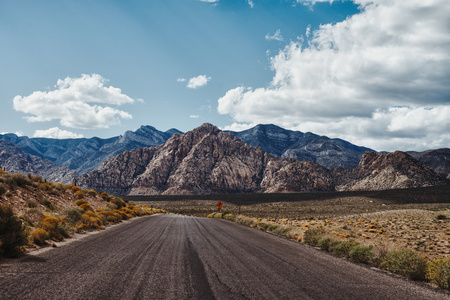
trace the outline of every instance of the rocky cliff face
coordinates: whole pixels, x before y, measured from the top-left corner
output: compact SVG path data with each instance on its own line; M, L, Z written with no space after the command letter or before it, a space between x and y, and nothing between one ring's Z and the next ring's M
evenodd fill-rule
M176 134L163 145L156 147L134 150L125 153L105 162L99 170L87 173L80 178L79 183L85 186L114 193L135 195L164 194L194 194L217 193L317 191L322 190L333 190L334 186L328 170L313 162L301 162L291 159L274 158L260 148L249 146L232 134L223 132L211 124L205 124L200 127L183 135Z
M254 146L258 146L272 155L285 158L287 157L302 161L313 161L329 169L337 167L356 167L365 151L374 151L364 147L360 147L339 139L333 139L311 133L303 133L299 131L292 131L284 129L274 125L258 125L253 128L240 132L231 132L237 136L248 144Z
M450 180L450 148L441 148L443 149L438 149L419 152L408 151L407 153L425 165L429 167L435 171L439 174L444 178Z
M73 178L79 177L76 171L72 170L65 166L55 166L51 161L42 159L42 158L28 154L25 150L20 147L9 142L0 140L0 166L6 171L10 173L20 173L25 175L29 174L40 175L50 181L58 181L67 184L72 182Z
M363 156L361 161L357 167L352 169L339 168L332 170L336 185L336 190L341 191L364 190L381 190L420 187L431 186L445 184L445 181L435 172L412 157L404 152L396 151L396 152L385 154L378 154L371 152L366 152Z

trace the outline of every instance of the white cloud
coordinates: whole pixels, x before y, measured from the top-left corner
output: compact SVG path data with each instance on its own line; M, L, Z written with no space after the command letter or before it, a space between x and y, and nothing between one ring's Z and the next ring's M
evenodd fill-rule
M205 86L211 79L211 77L207 77L206 75L200 75L196 77L194 77L189 79L187 86L188 88L192 89L196 89L200 87Z
M280 29L278 29L273 35L267 34L266 33L265 39L271 41L269 40L284 41L284 38L282 37Z
M251 8L254 8L254 2L251 0L247 0L248 3Z
M417 0L354 0L361 8L361 12L339 23L323 25L312 33L312 38L306 46L301 41L293 42L271 59L271 64L275 74L269 87L250 89L241 86L230 90L218 101L218 113L231 115L235 122L248 124L271 123L290 128L345 138L358 144L365 144L378 150L413 149L450 146L450 138L447 133L450 125L450 38L450 2L446 0L421 1Z
M189 117L193 119L197 119L201 116L197 115L190 115Z
M130 119L133 117L128 113L112 107L135 102L135 100L122 93L121 89L110 86L108 88L104 85L106 81L103 77L97 74L87 75L83 74L81 78L72 78L68 77L63 80L58 80L54 90L45 92L37 91L28 96L16 96L13 101L14 110L33 115L25 118L30 122L42 122L55 120L59 120L61 125L70 128L90 129L97 128L107 128L111 126L120 124L120 119Z
M178 77L177 82L184 82L187 80L184 78L179 78Z
M218 0L198 0L202 2L214 3L218 3L220 1Z
M83 138L83 134L77 134L69 131L63 130L57 127L54 127L47 130L36 130L33 136L33 137L37 138L38 137L46 138L63 139Z
M308 25L306 29L306 30L305 34L307 38L310 36L311 32L311 25Z

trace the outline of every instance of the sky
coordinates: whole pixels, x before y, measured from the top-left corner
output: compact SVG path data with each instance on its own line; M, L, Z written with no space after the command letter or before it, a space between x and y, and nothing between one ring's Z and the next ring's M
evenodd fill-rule
M450 146L450 0L440 0L166 0L162 1L130 0L52 0L0 0L0 133L14 133L31 137L71 138L112 137L148 124L163 131L173 128L186 132L208 122L227 130L244 130L259 124L274 124L288 129L339 138L380 151L409 150L420 151Z

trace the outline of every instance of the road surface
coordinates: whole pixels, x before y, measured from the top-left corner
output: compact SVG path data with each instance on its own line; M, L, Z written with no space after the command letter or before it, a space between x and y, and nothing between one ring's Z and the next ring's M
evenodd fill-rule
M167 215L155 215L135 219L63 245L57 248L51 248L14 260L3 261L0 265L0 299L384 299L450 299L448 295L409 281L376 271L364 266L357 265L310 247L270 234L223 220Z

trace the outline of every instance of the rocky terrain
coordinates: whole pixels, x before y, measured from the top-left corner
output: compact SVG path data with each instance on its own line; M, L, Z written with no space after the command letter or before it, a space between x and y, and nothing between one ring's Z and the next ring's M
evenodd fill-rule
M442 176L443 178L450 179L450 148L443 148L441 149L429 150L421 152L408 151L407 153L419 161L432 169Z
M311 161L300 161L290 158L280 158L272 156L258 147L250 146L232 134L221 131L211 124L205 124L200 127L183 135L177 133L163 145L157 147L145 148L128 151L107 161L96 171L92 171L81 176L78 182L84 187L106 191L113 194L128 195L237 193L261 193L322 191L377 190L427 186L444 184L443 180L433 171L403 152L396 152L388 155L378 154L369 151L364 154L360 163L356 168L336 168L331 171Z
M67 184L72 182L73 178L79 177L76 171L72 170L65 166L55 166L51 161L43 159L38 156L31 155L25 151L25 150L18 146L6 141L0 140L0 167L7 172L11 173L32 174L38 174L51 181L56 181Z
M176 134L163 145L156 147L132 150L105 162L99 170L90 172L80 177L79 184L121 195L176 194L235 193L294 191L325 191L333 189L333 183L328 170L313 162L302 162L291 159L276 158L265 152L261 148L250 146L230 133L223 132L211 124L205 124L200 127L183 135Z
M336 190L341 191L370 190L380 190L404 188L408 188L432 186L445 184L445 181L438 174L409 155L403 152L398 151L386 154L378 154L371 152L366 152L363 156L359 164L356 168L337 168L332 170L336 186Z
M261 147L265 151L272 155L285 158L288 157L303 161L313 161L329 169L340 167L356 167L359 163L363 154L367 151L376 152L368 148L356 146L346 141L339 139L331 139L325 136L320 136L310 132L306 133L288 130L282 128L274 125L258 125L250 129L240 132L231 132L249 145Z
M0 135L0 140L5 140L23 148L27 153L50 161L56 165L60 166L64 165L80 174L93 170L98 169L105 160L122 153L127 150L160 145L169 139L178 130L172 129L165 132L161 132L150 126L141 126L138 130L125 132L124 135L107 139L94 138L86 139L60 139L19 137L14 134L10 134Z

